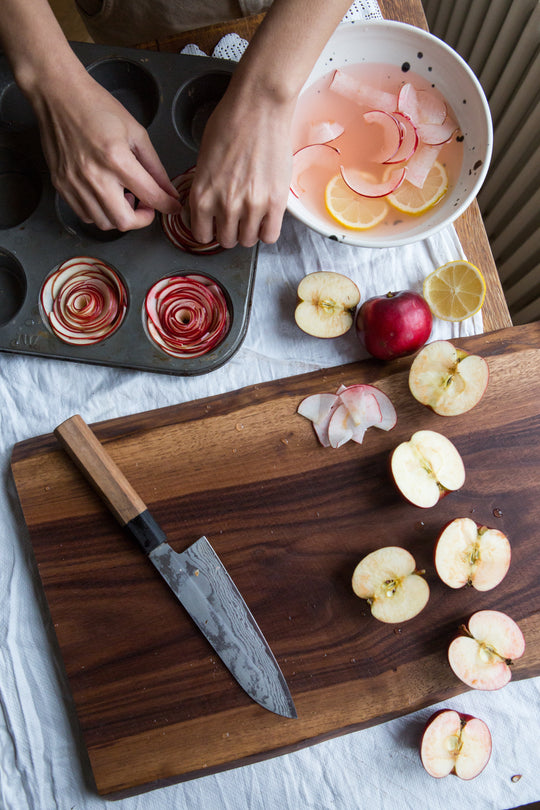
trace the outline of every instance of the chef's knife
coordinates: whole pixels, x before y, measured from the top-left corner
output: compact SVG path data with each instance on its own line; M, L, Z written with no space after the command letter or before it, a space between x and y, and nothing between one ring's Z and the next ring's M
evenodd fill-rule
M54 434L75 463L100 495L119 522L136 540L240 685L251 698L267 709L285 717L296 718L297 714L288 686L271 650L249 609L228 573L207 539L203 536L181 553L175 552L166 541L166 535L154 519L146 506L89 427L79 415L74 415L56 428Z

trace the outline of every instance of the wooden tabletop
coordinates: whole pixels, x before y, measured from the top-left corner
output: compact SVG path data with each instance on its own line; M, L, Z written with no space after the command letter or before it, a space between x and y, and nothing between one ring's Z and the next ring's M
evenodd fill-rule
M486 280L487 290L483 311L484 330L488 332L513 326L478 205L476 200L454 224L459 238L467 258L481 270ZM265 15L261 14L187 32L162 40L145 43L140 46L147 49L173 52L181 50L187 43L195 43L206 53L210 54L215 46L226 33L235 32L249 41ZM427 30L428 26L420 0L379 0L379 6L384 17L412 24Z

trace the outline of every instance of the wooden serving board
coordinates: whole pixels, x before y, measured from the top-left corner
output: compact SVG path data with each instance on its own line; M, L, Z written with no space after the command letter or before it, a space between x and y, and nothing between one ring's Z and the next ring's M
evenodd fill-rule
M93 429L169 535L170 543L179 551L205 533L227 567L267 637L289 683L299 717L290 721L262 709L242 691L141 552L129 541L51 434L15 445L12 469L99 793L115 795L206 774L271 756L408 713L464 691L447 663L447 645L473 611L488 608L503 610L519 622L527 641L526 655L515 664L514 679L540 675L540 560L537 535L540 522L540 323L458 341L460 346L487 356L492 377L482 402L465 416L441 418L414 401L407 388L410 358L387 364L364 362L245 388L228 394L100 423ZM507 532L514 550L509 574L493 592L452 591L439 580L433 566L434 541L447 520L466 516ZM388 434L372 427L361 446L351 443L337 450L320 447L309 422L294 412L303 396L360 381L377 384L394 400L399 424ZM411 550L431 587L431 599L422 614L399 626L380 624L371 615L367 603L353 596L350 581L355 564L368 552L384 545L399 545ZM463 488L426 511L403 502L388 474L390 450L421 427L448 435L463 456L468 477Z

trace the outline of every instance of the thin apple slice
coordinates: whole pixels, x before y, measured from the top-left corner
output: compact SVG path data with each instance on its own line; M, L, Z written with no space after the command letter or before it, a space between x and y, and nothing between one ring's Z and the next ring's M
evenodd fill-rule
M410 83L405 83L399 90L397 98L397 111L408 117L413 123L418 121L419 117L417 92L414 86Z
M314 423L318 424L328 417L332 409L338 402L338 398L336 394L326 393L310 395L302 400L297 409L298 413Z
M381 182L376 182L366 173L355 168L340 166L340 170L343 180L350 189L360 195L371 198L377 198L386 196L397 190L405 178L406 168L398 168L390 172L387 178Z
M373 162L384 163L390 162L399 150L403 136L403 131L397 119L393 115L382 110L372 110L364 113L363 118L368 125L378 127L378 131L379 137L375 139L378 145L370 155L370 158Z
M424 186L426 179L434 165L438 157L442 147L438 146L428 145L424 143L419 143L414 153L409 160L407 164L407 180L416 187L422 189Z
M409 376L409 387L414 397L439 415L450 416L462 414L473 408L480 400L484 394L489 380L489 368L485 359L477 355L468 354L448 341L441 340L432 342L421 349L411 365Z
M374 386L372 386L373 390L373 394L376 399L381 411L381 420L377 427L383 430L388 431L394 428L397 422L397 415L395 407L388 396L382 391Z
M358 104L385 111L391 113L397 108L397 98L395 94L380 90L380 89L359 81L350 75L338 69L334 73L329 86L332 91Z
M514 620L504 613L492 610L482 610L472 615L467 628L462 628L464 634L454 639L449 646L448 653L449 663L456 676L471 688L486 690L497 690L510 681L511 677L510 667L514 661L522 656L525 650L525 642L522 632Z
M442 532L437 542L435 552L435 566L440 579L451 588L458 589L468 584L480 591L487 591L497 586L504 578L509 568L511 556L510 544L505 534L498 530L483 526L468 518L457 518L449 523Z
M360 414L365 405L361 400L363 396L368 394L375 400L377 409L372 402L369 402L370 413L374 419L378 412L378 419L370 425L386 431L390 430L397 424L397 413L390 399L385 393L375 386L364 384L357 384L346 387L342 386L338 391L338 393L351 412L352 416L356 420L357 409ZM362 421L361 416L357 421Z
M378 620L388 623L400 623L411 619L423 610L429 598L429 587L425 579L417 572L414 557L405 549L390 545L370 553L360 561L353 572L352 585L355 594L369 602L372 614Z
M327 143L314 143L309 145L304 146L296 151L293 156L292 175L290 189L294 196L299 197L304 193L305 189L302 183L302 175L314 167L321 168L325 168L334 175L337 171L340 154L339 149Z
M442 145L449 142L454 134L458 129L457 123L449 116L442 124L428 123L420 123L417 127L418 136L423 143L427 145Z
M478 718L452 710L444 709L437 712L429 719L422 737L420 753L422 763L426 771L435 778L442 778L450 774L454 774L464 780L469 780L480 774L490 759L492 748L491 734L486 723Z
M320 121L311 124L308 134L308 139L306 145L328 144L329 142L334 140L342 134L345 129L343 125L336 121Z
M459 489L465 483L465 470L460 454L451 441L441 434L430 430L421 430L414 433L409 441L402 443L396 447L391 456L391 471L395 482L402 495L411 503L422 508L432 507L449 492Z
M376 398L370 386L361 384L356 384L342 389L339 395L343 404L346 406L355 424L362 424L367 427L377 425L382 421L382 414Z
M340 401L337 395L329 393L322 393L320 394L310 395L303 400L298 407L297 412L312 422L313 427L320 442L325 447L330 446L328 431L329 422L334 411L339 405Z
M331 447L336 448L340 447L354 437L355 429L361 443L366 428L363 425L359 426L355 424L348 410L345 405L339 404L332 414L328 426L328 436Z
M417 149L419 142L418 134L416 128L411 120L406 116L398 112L393 114L401 128L402 136L400 146L396 153L389 159L384 162L387 164L396 164L410 159Z
M448 117L448 109L445 101L435 93L428 89L416 90L417 112L419 124L427 124L442 125Z
M306 275L300 282L297 289L298 303L295 310L295 321L299 328L314 337L327 338L337 337L347 332L353 326L355 309L360 299L360 294L357 286L350 278L339 273L330 271L319 271Z

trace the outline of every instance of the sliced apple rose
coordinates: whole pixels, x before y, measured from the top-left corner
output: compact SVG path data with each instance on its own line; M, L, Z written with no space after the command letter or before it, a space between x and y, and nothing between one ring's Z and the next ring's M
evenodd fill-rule
M488 763L492 749L491 735L488 727L484 721L470 715L459 713L453 710L443 709L430 717L423 734L420 751L421 761L426 771L435 778L442 778L452 773L464 780L469 780L479 775Z
M472 688L484 690L497 690L510 681L511 677L510 665L522 656L525 650L525 642L522 632L514 620L504 613L492 610L482 610L472 615L466 628L462 628L463 634L453 640L448 648L448 657L451 668L459 679Z
M146 323L149 335L162 350L174 357L198 357L217 347L227 335L230 324L230 316L226 298L222 288L211 278L198 274L188 274L176 276L165 277L154 284L147 293L145 301Z
M399 623L409 620L422 611L429 599L429 587L426 581L416 569L414 557L405 549L390 545L370 553L359 562L354 571L352 579L353 592L359 597L367 600L371 607L372 616L385 623Z
M457 518L447 525L437 541L435 552L435 566L438 574L444 583L454 589L460 588L468 584L480 591L487 591L497 586L505 576L509 568L511 556L510 544L505 534L498 530L483 526L468 518Z
M353 326L355 309L360 300L360 294L358 288L352 279L339 273L331 271L320 271L307 274L299 284L297 289L298 303L295 310L295 320L300 329L315 337L326 338L337 337L347 332Z
M409 374L409 388L414 397L421 403L432 409L436 413L443 416L450 416L462 414L473 408L480 401L486 390L489 378L489 368L485 359L477 355L469 354L448 341L440 340L431 343L422 348L412 363Z
M189 195L196 167L192 167L172 180L173 184L178 192L178 199L182 206L181 214L161 214L161 221L164 232L174 246L186 252L197 255L208 255L221 252L224 248L215 240L205 244L199 242L194 238L191 228L189 201Z
M126 288L115 270L100 259L85 256L65 260L46 280L40 294L40 305L54 334L63 342L74 345L90 345L99 343L114 333L122 323L127 310L128 300Z
M396 485L406 499L415 505L424 508L432 507L449 492L459 489L465 483L465 469L459 452L449 439L439 433L429 430L421 430L414 433L409 441L402 443L396 447L391 456L391 471Z

